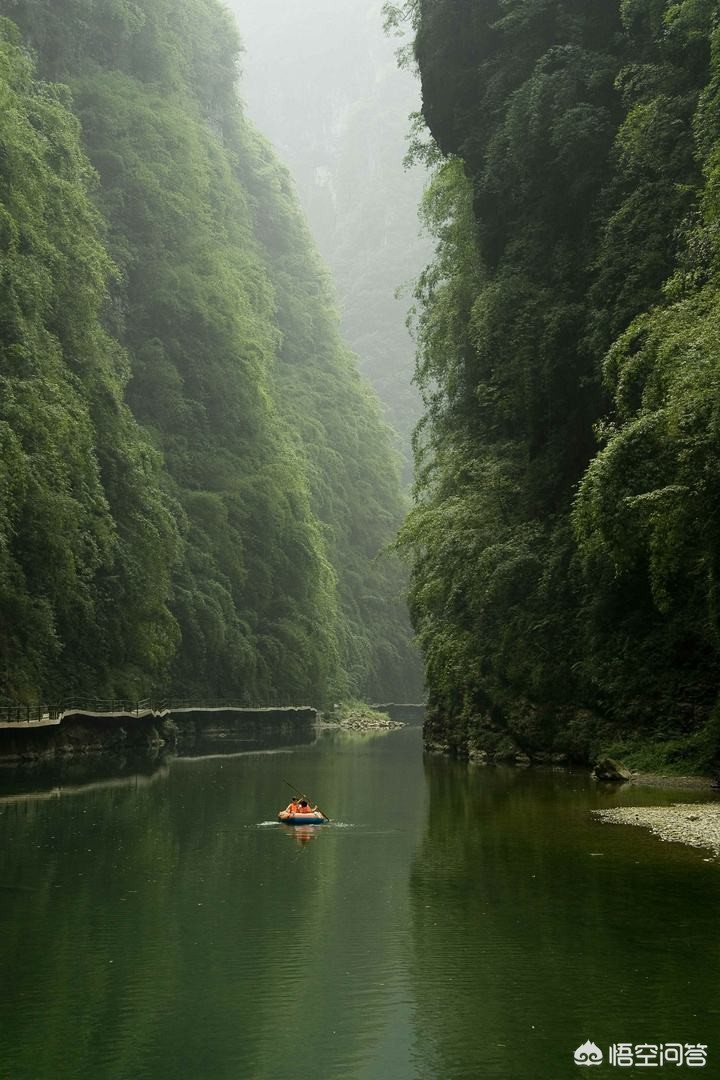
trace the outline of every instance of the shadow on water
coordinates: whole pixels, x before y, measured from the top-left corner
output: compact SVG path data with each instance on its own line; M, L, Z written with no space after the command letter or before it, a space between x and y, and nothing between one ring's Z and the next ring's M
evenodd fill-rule
M3 764L0 770L0 807L14 800L29 799L51 799L66 795L77 794L104 787L140 786L166 777L169 766L174 760L187 760L248 754L291 753L299 747L313 744L317 737L313 729L293 732L263 732L257 730L246 736L225 732L203 733L184 737L173 749L149 748L143 752L131 753L108 751L97 754L81 755L22 763Z
M164 755L147 753L134 755L109 753L101 755L41 763L5 765L0 771L0 808L14 802L54 799L64 795L78 794L104 788L136 787L153 782L167 775L167 760Z
M252 753L291 752L302 746L310 746L315 742L317 737L313 728L300 730L291 734L287 731L267 732L258 731L250 735L241 736L235 733L201 733L191 739L182 739L172 754L173 758L189 759Z
M544 1080L573 1075L573 1051L588 1038L606 1048L613 1043L715 1043L720 1032L719 944L716 931L720 884L720 866L701 851L663 843L639 830L614 828L598 822L590 813L596 806L702 800L705 793L623 790L595 785L585 774L474 768L432 758L425 763L430 799L426 833L411 872L412 963L416 990L419 1074L457 1078L481 1076L490 1080L527 1077ZM612 1066L595 1067L595 1076L613 1076Z
M698 851L661 843L639 830L609 827L591 819L590 808L629 799L622 791L597 788L582 774L473 768L433 758L423 763L419 731L406 729L377 738L331 731L310 745L241 749L214 739L211 754L134 766L129 760L112 776L108 761L72 762L39 790L23 790L23 778L1 772L0 831L0 1020L3 1024L0 1076L20 1080L282 1080L289 1074L313 1075L314 1080L564 1080L573 1076L572 1051L583 1042L711 1042L720 1030L716 913L720 892L720 867ZM283 779L303 785L333 817L331 825L290 827L272 821L288 795ZM679 795L635 791L637 801L674 801ZM59 778L74 798L49 798Z
M404 985L408 873L424 796L417 733L404 742L402 731L383 740L331 737L294 749L291 755L255 751L170 760L157 772L92 780L86 772L73 799L24 798L0 804L0 878L7 886L0 909L0 1019L4 1019L1 1064L13 1080L144 1080L245 1080L273 1080L293 1072L311 1073L317 1078L404 1075L386 1063L406 1063L408 1030ZM322 832L288 834L286 826L257 827L285 803L287 772L335 816L358 827L325 826Z

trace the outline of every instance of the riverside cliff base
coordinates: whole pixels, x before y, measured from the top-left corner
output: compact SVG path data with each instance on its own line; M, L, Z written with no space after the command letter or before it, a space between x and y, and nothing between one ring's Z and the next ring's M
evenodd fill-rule
M256 736L285 735L289 737L301 734L309 741L314 737L318 711L311 707L243 708L197 708L172 709L160 712L149 710L143 714L78 712L66 714L56 722L40 725L15 725L0 729L0 764L31 763L78 755L120 752L163 752L187 747L203 736L225 736L249 738Z

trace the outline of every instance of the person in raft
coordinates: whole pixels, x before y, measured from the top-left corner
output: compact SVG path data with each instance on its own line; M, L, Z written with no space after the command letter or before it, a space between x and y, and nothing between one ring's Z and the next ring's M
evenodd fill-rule
M291 816L306 814L312 814L317 812L317 807L311 808L305 799L294 798L288 805L279 815L280 819L284 819Z
M285 810L280 812L280 816L290 816L300 812L300 799L298 795L291 800Z

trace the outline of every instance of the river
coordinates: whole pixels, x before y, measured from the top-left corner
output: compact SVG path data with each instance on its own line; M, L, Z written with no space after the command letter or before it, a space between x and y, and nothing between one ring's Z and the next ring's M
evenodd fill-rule
M658 1070L720 1077L719 863L703 851L661 842L642 830L601 824L588 813L593 807L707 798L703 793L601 787L575 772L473 768L437 758L424 761L418 727L382 735L323 734L313 745L234 753L226 741L217 755L114 770L109 762L72 765L61 773L0 772L0 1077L4 1080L287 1080L563 1080L580 1075L572 1052L588 1039L607 1051L611 1044L708 1044L706 1068ZM272 820L288 794L283 777L302 785L334 819L329 826L299 832ZM590 1073L596 1077L645 1076L646 1070L602 1064Z

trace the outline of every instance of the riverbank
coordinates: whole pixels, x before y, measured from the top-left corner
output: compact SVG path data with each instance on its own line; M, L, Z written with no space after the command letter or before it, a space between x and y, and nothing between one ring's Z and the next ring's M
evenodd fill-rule
M592 811L594 816L607 823L632 825L646 828L664 841L683 843L694 847L710 849L716 857L720 857L720 802L705 804L675 804L671 806L627 807Z
M670 783L688 787L687 778L699 778L698 787L711 783L719 768L720 733L707 724L686 732L654 731L649 727L640 731L621 731L605 718L589 710L561 709L550 715L537 710L529 702L519 701L513 709L446 712L435 703L428 706L423 732L425 748L428 752L450 756L482 765L566 765L592 768L605 758L622 764L628 775L623 780L638 778L638 783L661 781L663 787Z
M31 764L71 757L111 753L159 753L176 752L181 748L191 748L200 739L212 736L227 736L248 738L262 734L291 734L304 731L308 740L313 738L318 711L311 707L246 708L242 707L198 707L161 710L146 709L141 712L105 712L77 711L60 714L49 723L7 724L0 729L0 765Z
M717 780L711 775L679 775L644 772L633 772L629 783L633 786L672 788L680 788L700 790L717 790Z

